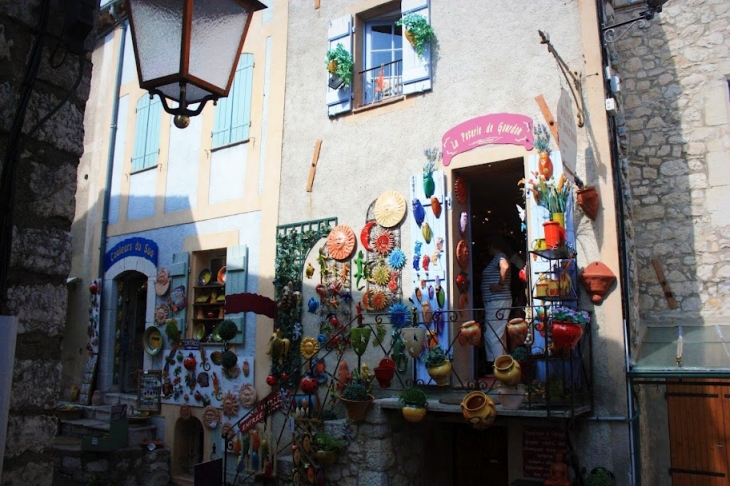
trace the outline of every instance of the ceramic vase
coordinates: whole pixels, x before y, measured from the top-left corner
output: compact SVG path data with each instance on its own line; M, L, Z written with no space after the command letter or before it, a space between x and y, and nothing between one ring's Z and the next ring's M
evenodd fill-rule
M577 191L577 204L583 211L590 220L595 220L599 207L599 196L595 186L588 186Z
M477 346L481 344L482 340L481 332L481 328L480 324L473 320L463 323L460 327L460 331L458 336L458 340L461 345L467 345Z
M379 366L374 368L374 373L377 380L381 388L389 388L391 385L392 379L395 373L395 367L387 367Z
M418 358L421 354L425 343L426 329L425 327L418 327L416 328L404 328L400 330L401 338L409 355L413 358Z
M511 386L517 385L521 380L521 369L519 363L509 355L503 355L494 360L494 377L504 385Z
M547 221L543 223L546 246L549 250L557 247L564 241L565 237L565 230L561 227L559 222L553 221Z
M483 430L491 426L495 419L497 414L496 407L492 399L487 396L483 391L473 391L466 395L460 405L462 411L462 415L469 425L478 430Z
M510 338L512 346L515 347L520 346L525 343L527 337L528 331L528 326L526 320L522 318L516 318L508 321L506 328L508 334Z
M539 172L547 181L551 178L553 174L553 165L550 157L548 152L540 152L539 156L538 165Z
M427 368L427 371L430 377L433 379L437 386L446 386L449 384L452 367L451 362L447 360L447 361L442 364L438 366Z
M556 222L559 223L562 228L565 228L565 214L563 213L553 213L551 217L551 220Z
M402 407L402 413L406 421L411 422L420 422L425 416L427 412L426 408L422 407L418 407L406 405L407 406Z
M521 384L508 387L499 387L497 391L500 403L505 410L516 410L520 408L525 396L525 385Z

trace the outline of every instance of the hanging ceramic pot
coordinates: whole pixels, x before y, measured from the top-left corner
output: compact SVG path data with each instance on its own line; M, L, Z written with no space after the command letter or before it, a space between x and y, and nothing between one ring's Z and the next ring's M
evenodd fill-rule
M423 184L424 194L427 199L431 197L434 193L435 189L435 183L433 178L433 174L428 165L424 168L423 175ZM431 164L430 167L434 167Z
M400 330L401 338L409 355L414 358L418 358L421 354L424 346L426 334L426 327L418 327L416 328L404 328Z
M578 343L583 333L581 325L571 322L557 321L553 320L550 328L551 330L551 340L554 347L558 349L573 349Z
M548 152L541 152L539 155L538 166L539 174L543 176L547 181L551 178L553 174L553 165Z
M461 345L467 345L477 346L481 344L481 328L480 324L475 321L471 320L464 323L460 326L460 331L458 336L458 340Z
M433 319L433 313L430 304L427 300L423 300L421 304L421 308L423 317L423 321L426 326L430 325Z
M436 366L427 368L428 375L433 379L437 386L446 386L449 384L452 367L451 362L447 360L443 364Z
M466 395L460 405L461 407L463 416L469 425L478 430L483 430L492 425L496 418L497 413L495 404L491 398L481 391L473 391Z
M593 220L597 217L597 213L599 209L599 194L594 186L587 186L577 191L577 204L583 211L589 219Z
M425 218L425 210L421 202L417 199L412 199L412 212L416 223L420 228Z
M591 298L591 301L595 304L601 304L605 295L608 293L616 279L616 277L609 267L602 262L596 261L587 265L579 275L579 280Z
M509 355L503 355L494 360L494 377L506 386L514 386L521 382L521 369L519 363Z
M522 345L525 341L527 337L528 329L527 322L522 318L516 318L508 321L506 329L511 341L511 343L514 347Z
M395 373L395 366L391 367L378 366L374 368L375 379L376 378L381 388L389 388L391 385L392 379Z
M353 350L358 356L362 356L367 348L371 334L371 329L368 327L364 327L360 328L352 328L350 331L350 337L351 343Z
M441 214L442 208L441 202L440 202L436 196L431 196L430 205L431 203L431 208L435 218L439 218Z

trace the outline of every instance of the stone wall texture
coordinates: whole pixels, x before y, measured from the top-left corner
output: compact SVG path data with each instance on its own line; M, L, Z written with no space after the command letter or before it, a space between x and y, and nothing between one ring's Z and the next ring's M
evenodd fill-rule
M616 55L614 67L619 71L622 82L621 98L625 121L621 134L627 138L626 154L636 239L640 313L643 325L711 324L726 321L730 313L730 213L723 209L730 197L730 171L726 162L730 156L730 132L728 99L730 3L723 0L675 0L665 5L662 13L645 28L635 28L615 43ZM652 258L658 258L680 309L670 310L651 263ZM616 20L620 21L637 15L641 6L616 10Z
M67 294L66 283L71 261L71 242L70 229L74 213L75 174L83 148L83 119L92 66L86 59L70 53L64 57L62 46L53 54L64 21L63 2L51 1L47 5L50 10L41 61L22 129L24 136L68 94L78 80L78 87L53 117L41 125L22 148L17 172L15 209L13 215L13 242L7 306L8 313L19 316L19 323L6 447L2 475L2 486L52 484L53 460L47 449L56 432L55 404L60 394L60 351L65 322ZM44 2L3 0L0 4L0 107L0 154L4 162L9 140L9 132L20 96L27 65L33 44L39 37L36 30Z

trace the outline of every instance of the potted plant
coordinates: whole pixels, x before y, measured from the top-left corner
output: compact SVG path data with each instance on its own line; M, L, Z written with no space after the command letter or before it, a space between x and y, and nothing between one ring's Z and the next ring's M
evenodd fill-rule
M423 359L423 361L428 373L438 386L445 386L449 384L450 377L452 366L443 349L438 343L429 347Z
M368 409L373 402L374 398L367 390L365 386L362 382L354 381L345 388L340 396L340 400L347 409L348 418L353 421L363 421Z
M586 476L585 486L615 486L615 477L613 473L602 467L596 467Z
M551 318L550 331L551 342L555 349L573 349L578 343L583 333L583 326L590 321L590 316L588 312L575 309L569 307L557 306L550 309L550 316Z
M428 404L427 398L424 392L415 386L411 386L401 391L399 398L403 405L402 409L402 413L405 419L410 422L419 422L426 416L426 408Z
M320 465L330 465L337 462L339 451L346 447L347 443L344 439L334 437L321 430L315 436L315 456Z
M403 17L397 21L396 25L401 26L405 29L405 36L414 48L419 58L423 58L425 48L434 37L434 32L426 17L416 13L412 13Z
M326 62L327 68L331 75L329 86L333 89L339 89L343 87L349 86L352 82L353 59L351 53L347 51L341 43L338 43L336 47L327 51Z

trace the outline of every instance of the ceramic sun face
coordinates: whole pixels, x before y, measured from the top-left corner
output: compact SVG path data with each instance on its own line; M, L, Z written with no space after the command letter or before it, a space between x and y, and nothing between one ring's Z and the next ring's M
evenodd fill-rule
M235 417L238 413L239 406L237 398L229 391L224 394L221 402L221 406L223 411L223 415L227 417Z

